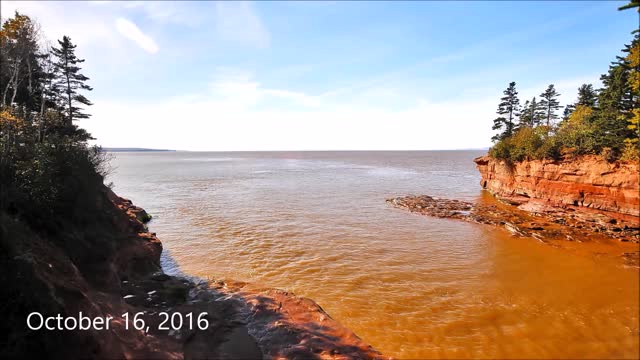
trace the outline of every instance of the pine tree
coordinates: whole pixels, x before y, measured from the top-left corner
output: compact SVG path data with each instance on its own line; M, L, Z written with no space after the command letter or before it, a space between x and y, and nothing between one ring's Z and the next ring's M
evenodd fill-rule
M637 12L640 13L640 0L630 0L630 2L629 3L618 8L618 10L625 10L630 9L637 8Z
M598 142L601 148L607 147L616 150L621 150L625 139L635 137L633 130L628 128L629 120L633 119L634 110L640 108L640 96L633 91L631 78L634 70L629 60L625 57L617 57L617 60L611 64L607 73L600 76L604 87L598 91L598 110L594 118L594 124L597 130L594 136L598 139ZM631 45L627 45L623 52L629 52ZM637 34L632 44L639 41Z
M527 127L533 127L533 115L531 111L531 104L529 100L526 100L523 106L522 105L522 110L519 119L518 128Z
M597 92L593 88L593 84L584 84L579 87L578 92L578 99L575 105L582 105L594 108L597 102Z
M538 102L534 96L531 103L532 112L533 116L533 126L540 126L545 118L545 112L541 102Z
M597 104L597 91L593 89L593 84L582 84L578 89L578 97L575 103L566 105L563 112L562 121L567 121L573 112L576 110L577 106L582 106L590 108L595 108Z
M494 120L493 130L501 130L504 126L504 131L501 133L493 137L494 141L508 137L513 134L515 127L515 120L520 114L520 108L518 94L515 87L517 83L511 82L506 90L502 91L504 95L501 99L497 112L497 114L502 115Z
M527 100L524 105L520 117L520 126L534 127L539 126L544 118L544 111L541 109L540 104L534 96L531 101Z
M79 93L79 90L85 90L90 91L93 89L84 82L90 79L79 72L81 69L78 64L84 62L84 59L78 59L75 54L76 45L72 44L69 36L63 36L62 41L58 40L59 48L52 48L51 50L56 59L54 66L56 74L56 80L53 87L58 91L65 94L65 98L62 107L65 113L67 126L72 126L73 120L87 118L91 115L82 112L82 108L73 105L78 103L88 106L93 105L85 96Z
M550 84L548 87L540 96L542 98L540 102L540 107L544 110L545 114L546 126L549 127L552 125L552 121L558 118L558 115L555 114L555 111L561 108L557 99L560 94L556 90L553 84Z
M608 73L601 76L601 80L604 88L600 89L598 99L599 107L605 111L621 113L629 112L633 107L633 95L629 86L629 69L623 64L614 63L610 67Z

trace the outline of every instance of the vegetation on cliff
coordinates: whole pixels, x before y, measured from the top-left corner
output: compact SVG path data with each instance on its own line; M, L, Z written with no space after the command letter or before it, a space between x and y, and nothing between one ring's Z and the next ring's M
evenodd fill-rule
M592 84L584 84L579 88L577 101L564 107L562 119L559 115L560 105L558 101L559 94L552 84L536 99L527 100L521 107L515 82L511 82L505 91L497 111L499 117L495 119L493 129L500 131L492 138L495 143L488 153L495 158L516 162L528 159L558 159L568 156L593 154L603 156L609 161L617 160L638 161L640 152L640 32L634 31L634 38L610 66L607 73L601 76L602 88L595 90ZM637 3L633 2L624 8L637 7Z
M2 97L0 107L0 203L2 211L49 231L54 231L60 220L81 222L93 216L95 211L95 195L103 186L103 178L106 168L105 155L98 148L89 146L87 142L91 137L88 133L74 124L75 120L89 117L80 107L92 104L82 93L92 89L85 83L90 79L82 74L80 64L84 61L75 55L75 46L67 35L58 41L58 47L42 46L46 42L38 24L28 16L16 12L13 17L6 19L0 31L0 69L0 88Z
M89 287L112 288L117 281L110 261L118 256L118 244L126 238L129 244L147 244L134 238L138 230L133 225L125 231L118 228L128 223L125 215L109 202L103 180L107 163L104 152L88 145L89 134L74 124L74 120L88 117L79 106L91 104L81 92L90 90L79 65L82 61L75 56L75 47L66 35L53 49L47 46L39 25L28 16L16 12L13 17L6 19L0 29L0 250L0 284L6 297L0 310L3 320L0 332L7 335L0 343L2 357L92 357L97 343L92 335L34 332L24 328L26 316L31 312L52 313L69 313L78 307L90 313ZM159 253L156 248L157 258L147 256L151 270L159 270Z

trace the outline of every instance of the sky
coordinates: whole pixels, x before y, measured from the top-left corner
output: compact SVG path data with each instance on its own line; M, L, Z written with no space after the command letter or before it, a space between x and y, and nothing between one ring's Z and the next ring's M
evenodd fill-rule
M77 45L77 55L85 60L83 71L94 90L86 95L94 104L87 110L93 117L79 122L105 147L136 147L202 151L283 150L425 150L485 148L491 146L492 123L502 91L514 80L522 102L540 94L552 82L561 94L561 105L575 101L578 86L588 82L600 87L599 77L631 37L630 31L638 27L638 12L616 10L628 1L566 1L464 2L460 1L372 2L319 1L307 2L188 2L150 1L30 2L1 1L2 17L11 16L16 9L38 20L47 39L54 44L65 34Z

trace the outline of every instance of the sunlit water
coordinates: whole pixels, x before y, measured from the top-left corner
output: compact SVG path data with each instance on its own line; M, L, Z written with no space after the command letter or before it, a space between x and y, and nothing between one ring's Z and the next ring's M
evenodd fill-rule
M617 257L637 245L582 243L569 249L557 248L529 239L514 238L501 229L452 220L423 217L390 207L384 199L397 195L418 194L477 201L495 201L480 190L479 176L471 159L483 153L476 151L454 152L288 152L266 153L118 153L113 160L114 171L108 180L114 182L116 192L143 207L155 217L149 227L160 236L165 248L164 268L170 272L180 270L188 274L208 278L241 280L284 289L314 299L329 313L383 353L399 358L460 357L526 358L537 357L638 357L639 269L624 267Z

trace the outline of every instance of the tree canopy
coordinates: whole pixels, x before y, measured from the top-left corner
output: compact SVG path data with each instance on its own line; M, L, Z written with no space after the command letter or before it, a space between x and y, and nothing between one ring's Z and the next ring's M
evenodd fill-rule
M493 137L495 144L490 150L490 155L511 161L546 158L557 159L568 156L592 154L605 156L609 160L638 161L640 152L640 61L640 34L636 31L632 41L622 49L623 55L617 57L611 64L607 72L601 76L602 88L595 90L592 84L583 84L578 89L576 102L565 106L562 120L556 123L559 115L555 112L561 108L558 99L558 94L552 83L540 96L541 101L537 102L535 97L530 101L526 101L520 114L516 113L518 125L515 129L508 126L509 122L506 117L494 120L494 130L503 130ZM499 109L504 109L505 97L500 102ZM511 81L508 90L516 84Z
M90 216L88 209L95 208L91 195L102 188L107 156L99 148L88 145L90 135L72 122L76 119L88 118L89 114L83 112L79 105L92 105L84 94L92 88L85 83L90 79L81 73L79 64L84 62L75 55L75 47L67 35L58 41L58 48L52 48L48 46L37 22L26 15L16 12L13 17L6 19L0 29L0 89L2 98L0 104L0 211L32 221L45 221L55 215L69 218ZM55 224L49 222L50 230L55 230Z

